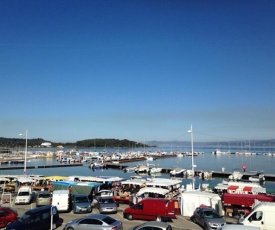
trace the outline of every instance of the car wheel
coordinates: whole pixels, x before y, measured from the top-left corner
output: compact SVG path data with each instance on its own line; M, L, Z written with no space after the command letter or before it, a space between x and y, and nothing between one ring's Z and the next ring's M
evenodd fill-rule
M132 214L128 214L127 217L128 220L133 220L133 215Z
M52 229L55 230L57 228L56 223L53 223L52 225Z
M156 216L156 221L161 222L161 220L162 220L160 216Z
M67 230L74 230L74 228L70 227L68 227Z

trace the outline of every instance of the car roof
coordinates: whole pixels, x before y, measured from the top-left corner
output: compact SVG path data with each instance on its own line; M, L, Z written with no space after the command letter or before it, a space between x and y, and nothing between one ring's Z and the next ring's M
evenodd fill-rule
M161 227L165 227L169 226L169 224L165 222L153 221L149 221L143 224L144 228L146 226L152 226Z
M0 207L0 210L10 210L14 211L14 209L10 207Z
M208 207L200 207L199 209L203 211L211 211L215 212L216 211L212 208Z
M89 215L86 217L83 218L90 218L101 219L101 220L107 217L109 217L113 219L115 219L113 217L102 214L93 214Z
M50 194L52 193L46 190L43 191L39 191L38 194Z
M51 209L51 207L55 208L56 210L56 206L47 205L47 206L38 207L27 211L26 214L27 212L30 213L34 213L38 211L44 210Z

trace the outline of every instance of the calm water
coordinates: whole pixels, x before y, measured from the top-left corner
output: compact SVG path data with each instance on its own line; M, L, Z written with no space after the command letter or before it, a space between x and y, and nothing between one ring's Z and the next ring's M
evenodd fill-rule
M260 155L239 155L233 154L215 155L211 153L215 148L207 148L200 148L199 150L193 149L196 151L203 151L204 153L194 157L194 161L197 170L210 170L221 171L222 167L227 171L231 171L234 169L242 170L242 164L247 166L247 171L263 170L264 173L275 174L275 156L262 155L265 152L275 152L275 148L270 148L266 151L261 148L252 151L262 154ZM79 167L65 167L41 169L27 169L27 174L54 175L60 175L67 176L72 175L95 176L118 176L127 179L133 174L124 173L122 170L114 170L110 169L106 170L98 170L94 171L89 168L87 163ZM171 157L173 158L159 159L149 162L135 162L127 163L127 165L135 165L139 163L151 163L166 168L171 168L177 166L189 169L191 166L191 157ZM34 159L27 163L27 166L36 166L43 165L60 164L56 159L48 158L42 159ZM209 181L202 181L196 177L196 186L198 186L202 183L208 183L212 187L223 180L223 178L215 178ZM11 174L9 175L22 174L22 170L0 170L0 174ZM275 191L275 182L266 182L265 187L270 191ZM187 150L173 149L169 148L161 148L160 151L165 151L169 152L174 151L191 151ZM191 179L183 179L183 185L191 183ZM107 153L117 152L117 149L107 149ZM88 151L95 151L90 149L78 149L79 152ZM169 177L169 174L162 174L161 177ZM146 151L156 151L156 149L146 149ZM230 149L233 152L238 149ZM56 149L51 149L52 151L56 151ZM144 151L144 149L139 149L140 151ZM220 149L223 151L229 149ZM120 148L119 152L123 152ZM128 149L124 151L129 151Z

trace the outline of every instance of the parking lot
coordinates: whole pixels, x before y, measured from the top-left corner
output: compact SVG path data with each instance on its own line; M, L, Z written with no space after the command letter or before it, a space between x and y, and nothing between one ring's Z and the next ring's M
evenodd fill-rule
M199 226L190 221L189 218L186 218L182 216L177 216L177 219L174 219L169 223L172 227L172 229L193 230L200 230L203 229ZM124 230L125 229L129 229L131 227L139 225L145 222L146 221L138 220L134 220L130 221L124 218L123 217L123 210L129 205L124 204L120 204L118 210L119 211L115 214L109 214L114 218L122 221ZM90 214L74 214L73 212L70 212L66 213L60 213L59 215L62 220L62 226L60 226L56 229L60 230L64 228L65 224L74 219L82 217L89 215ZM20 216L26 212L27 210L32 209L36 207L34 203L27 205L16 205L9 203L5 203L1 205L3 206L12 207L18 211L19 216ZM97 209L95 208L94 208L91 214L94 213L99 213Z

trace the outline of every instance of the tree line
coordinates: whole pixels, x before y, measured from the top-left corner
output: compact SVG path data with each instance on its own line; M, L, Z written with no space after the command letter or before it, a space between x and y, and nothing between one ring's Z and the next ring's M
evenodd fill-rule
M64 143L60 142L53 142L40 138L36 138L34 139L28 139L27 142L28 147L40 147L43 142L50 142L52 145L52 147L56 147L60 145L64 147L71 147L78 148L80 147L91 148L133 148L148 147L153 147L145 144L125 139L121 140L117 139L98 139L100 138L93 139L89 139L73 142L68 142ZM11 148L21 148L25 146L26 144L26 139L22 138L8 138L0 137L0 147L2 148L6 147Z

